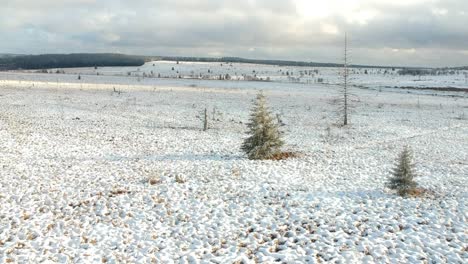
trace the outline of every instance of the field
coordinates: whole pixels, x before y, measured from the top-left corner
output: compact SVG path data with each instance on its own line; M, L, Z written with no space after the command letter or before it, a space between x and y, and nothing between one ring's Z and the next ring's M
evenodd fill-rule
M340 127L336 100L339 93L337 69L317 68L319 72L301 77L299 72L313 69L277 69L272 66L154 62L139 68L100 68L66 69L64 75L27 72L0 72L0 263L76 262L83 263L352 263L466 263L468 257L467 234L468 118L468 99L464 71L450 76L400 76L395 73L363 73L364 69L355 69L351 121L348 127ZM272 112L282 120L286 150L300 153L299 157L278 161L250 161L240 150L253 100L260 89L264 91ZM419 186L430 190L430 196L402 198L385 187L398 154L406 144L414 149ZM448 91L405 89L400 87L456 87L461 91ZM206 107L209 115L209 130L202 131L202 113ZM254 70L263 81L242 81L247 74L252 75ZM209 70L205 81L190 77ZM208 80L228 73L233 80ZM294 80L283 71L294 72Z

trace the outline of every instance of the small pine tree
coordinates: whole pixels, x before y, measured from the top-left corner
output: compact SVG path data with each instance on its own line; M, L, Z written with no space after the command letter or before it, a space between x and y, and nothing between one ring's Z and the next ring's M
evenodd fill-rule
M252 110L250 121L248 124L248 133L250 136L244 140L241 150L247 154L249 159L269 159L280 153L280 148L284 143L281 138L281 134L278 128L278 125L274 123L273 118L268 110L265 97L261 91L257 96L256 101Z
M417 187L417 183L413 180L416 176L413 160L412 150L407 146L406 146L400 154L397 161L396 168L393 169L392 173L393 177L391 177L388 183L389 188L397 191L400 196L405 196L409 194L413 190Z

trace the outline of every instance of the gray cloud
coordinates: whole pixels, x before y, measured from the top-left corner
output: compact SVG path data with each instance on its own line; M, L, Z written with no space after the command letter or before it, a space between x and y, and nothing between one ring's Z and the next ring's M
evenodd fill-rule
M432 0L382 1L360 0L357 5L344 9L340 7L349 1L331 0L332 6L324 16L320 14L323 1L311 1L311 13L302 6L296 4L298 0L202 0L62 0L2 0L0 11L0 33L5 41L0 42L0 52L17 53L100 52L120 52L134 54L202 56L241 56L253 58L267 58L335 62L340 60L344 31L348 32L354 63L443 66L448 65L468 65L468 0Z

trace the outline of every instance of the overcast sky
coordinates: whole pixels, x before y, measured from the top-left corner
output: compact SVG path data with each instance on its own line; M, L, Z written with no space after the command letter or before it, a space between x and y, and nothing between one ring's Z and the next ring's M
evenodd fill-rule
M468 0L0 0L0 53L24 53L29 54L50 53L97 52L118 52L132 54L198 56L235 56L251 58L331 62L340 62L344 33L348 32L352 60L354 64L444 66L468 65Z

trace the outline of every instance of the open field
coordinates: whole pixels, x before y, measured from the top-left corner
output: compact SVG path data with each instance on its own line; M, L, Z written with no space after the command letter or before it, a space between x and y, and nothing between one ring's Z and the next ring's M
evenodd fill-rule
M151 85L160 85L169 83L173 86L181 84L179 78L183 79L182 84L187 84L187 79L202 86L212 86L214 82L206 82L206 80L215 80L228 78L234 81L255 80L260 82L269 80L275 83L266 85L266 87L279 83L324 84L340 84L340 68L279 66L269 65L234 63L181 62L177 63L172 61L154 61L146 63L140 67L112 67L51 69L47 71L54 73L58 70L67 74L52 74L35 74L36 70L25 71L33 74L26 75L18 72L0 73L1 79L38 81L39 80L75 82L84 82L99 83L106 82L123 84L123 83ZM385 89L390 90L396 88L408 87L413 88L458 88L468 92L468 70L446 70L446 74L416 76L399 74L400 68L351 68L352 75L351 82L355 85L371 89ZM237 82L223 82L215 85L223 87L227 85L231 88ZM245 84L237 85L245 89ZM81 80L77 79L77 75L81 75ZM102 79L102 75L109 77Z
M337 86L315 83L318 75L300 83L291 83L281 75L277 82L253 82L144 78L124 75L136 69L120 69L117 74L107 74L104 67L100 76L93 74L94 69L69 69L68 74L0 73L0 263L74 262L99 263L253 263L261 262L307 263L466 263L468 257L467 234L468 162L468 100L464 92L408 91L393 88L413 85L405 79L362 78L358 85L366 84L367 89L354 88L354 107L349 127L339 127L336 109ZM273 113L281 115L287 150L301 152L300 157L281 161L249 161L240 150L252 101L260 88L265 92ZM398 154L405 144L412 146L416 158L419 184L433 192L429 197L403 199L386 189L385 185ZM457 78L441 77L424 84L433 87L464 87L465 80L460 73ZM210 129L203 133L201 115L208 108ZM329 73L329 83L338 83L336 74ZM84 74L80 81L75 77L78 73Z

